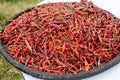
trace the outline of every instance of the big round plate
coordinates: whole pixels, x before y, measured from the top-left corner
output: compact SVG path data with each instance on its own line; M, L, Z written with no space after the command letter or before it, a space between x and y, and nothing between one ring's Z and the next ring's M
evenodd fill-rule
M111 61L107 63L103 63L99 66L92 69L86 72L80 72L76 74L68 73L70 74L57 74L46 72L45 72L34 70L30 68L29 68L26 66L15 60L11 57L10 57L6 51L5 50L5 45L1 43L3 42L0 40L0 51L3 56L13 65L20 70L35 77L42 79L51 80L76 80L80 79L78 80L85 78L95 75L104 71L112 67L118 63L120 62L120 54L117 54ZM28 12L32 10L34 8L32 7L33 8L28 8L21 12L17 14L16 14L8 20L2 25L2 29L1 32L3 31L6 26L6 25L10 23L10 21L15 19L22 14L25 14L23 13Z

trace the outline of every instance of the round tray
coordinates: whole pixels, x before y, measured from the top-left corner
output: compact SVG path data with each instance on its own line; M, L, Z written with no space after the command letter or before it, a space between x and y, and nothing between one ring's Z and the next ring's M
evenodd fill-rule
M8 61L9 62L14 66L20 70L24 72L33 76L34 77L41 78L39 79L52 80L78 80L92 76L102 72L114 66L115 65L120 62L120 54L117 54L111 61L107 63L103 63L99 66L92 69L86 72L80 72L76 74L68 73L70 74L57 74L46 72L45 72L34 70L30 68L29 68L26 66L15 60L11 57L9 56L5 50L5 46L6 45L2 44L1 38L0 40L0 51L1 53ZM6 26L6 25L10 23L10 21L15 19L22 14L25 14L23 13L28 12L32 10L34 8L32 7L33 8L28 8L21 12L17 14L16 14L8 20L2 25L2 29L1 32L3 31Z

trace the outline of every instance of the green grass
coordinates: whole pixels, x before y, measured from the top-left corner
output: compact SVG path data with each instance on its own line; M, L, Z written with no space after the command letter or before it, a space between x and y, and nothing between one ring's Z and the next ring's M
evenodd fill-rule
M11 65L0 55L0 80L24 80L24 79L20 71L19 71Z
M31 7L35 5L40 2L42 1L40 0L0 0L0 25L1 25L8 19L16 13L17 13L29 7ZM0 80L24 80L24 79L20 71L18 70L5 60L5 59L0 53Z
M7 19L11 16L15 14L16 13L17 13L22 10L27 9L25 8L31 7L40 2L42 1L40 0L0 0L0 24L1 24ZM2 17L2 21L1 19Z

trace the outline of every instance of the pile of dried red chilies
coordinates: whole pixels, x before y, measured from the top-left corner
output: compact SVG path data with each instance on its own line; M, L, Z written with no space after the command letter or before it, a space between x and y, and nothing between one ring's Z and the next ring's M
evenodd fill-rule
M42 5L39 7L34 7L32 10L21 15L16 19L11 21L5 28L3 32L3 33L0 34L0 38L2 39L3 44L7 44L6 50L10 56L22 63L28 67L39 71L49 72L58 74L75 73L86 71L88 71L96 66L98 66L103 62L109 62L114 56L120 52L120 20L109 13L97 7L91 2L85 1L87 0L83 0L79 3L75 2L69 2L61 3L63 2L55 3L51 3Z

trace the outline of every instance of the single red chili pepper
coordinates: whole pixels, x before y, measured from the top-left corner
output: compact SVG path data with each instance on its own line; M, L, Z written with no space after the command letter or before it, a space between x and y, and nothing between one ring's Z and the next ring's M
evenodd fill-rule
M26 39L24 40L27 47L31 52L32 50L32 48Z
M64 52L66 47L66 43L64 42L63 41L62 48L62 52Z
M26 59L25 64L27 66L29 62L30 58L29 54Z

